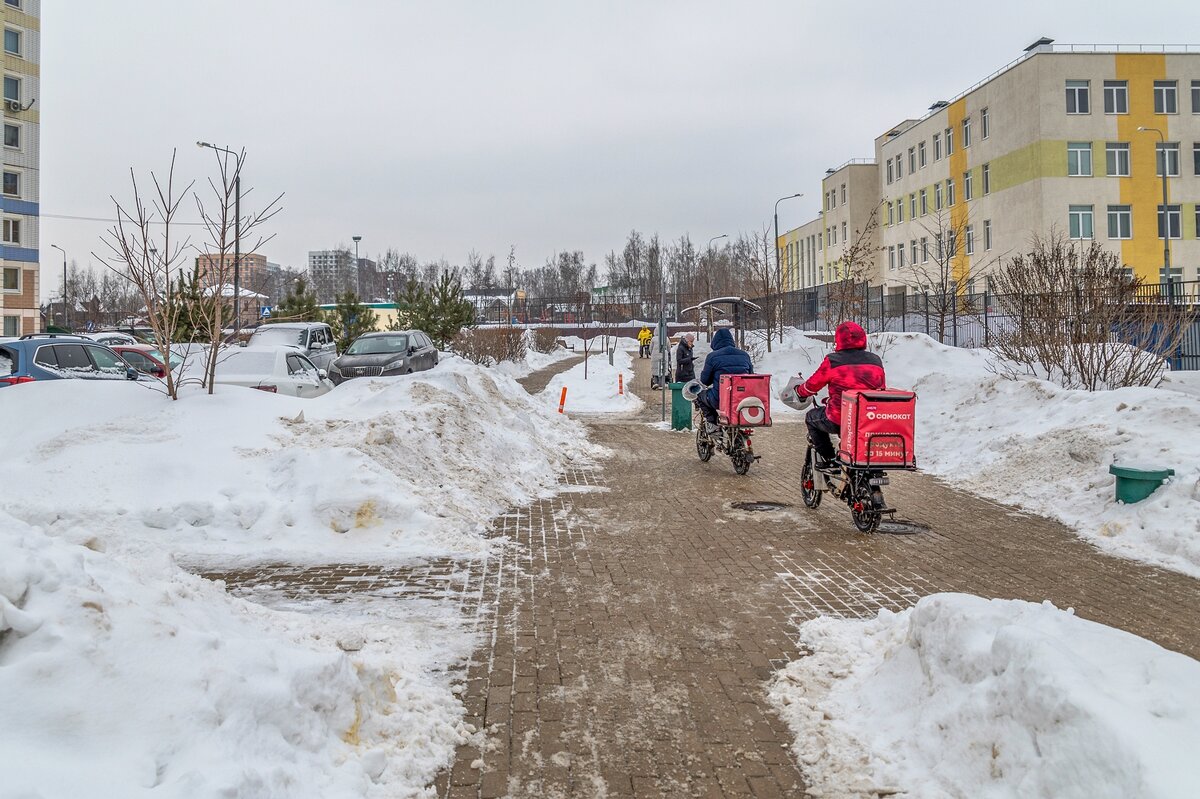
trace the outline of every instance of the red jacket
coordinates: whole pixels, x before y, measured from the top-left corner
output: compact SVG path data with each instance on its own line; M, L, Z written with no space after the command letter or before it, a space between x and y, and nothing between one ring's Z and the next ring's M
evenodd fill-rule
M822 388L828 386L828 398L825 405L825 415L831 423L840 424L840 414L842 393L847 390L880 390L886 388L886 379L882 361L877 355L866 351L866 333L857 323L847 321L840 324L835 331L835 352L826 357L813 375L796 388L798 395L803 398L816 395Z

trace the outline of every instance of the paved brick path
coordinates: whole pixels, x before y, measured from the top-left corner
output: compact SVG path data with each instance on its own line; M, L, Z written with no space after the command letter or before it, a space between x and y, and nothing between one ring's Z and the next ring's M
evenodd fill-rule
M498 522L497 533L517 542L517 557L492 585L503 584L491 605L493 638L468 668L467 713L488 734L482 748L463 747L453 768L436 785L441 797L803 796L803 777L788 758L788 732L764 702L764 681L774 668L800 654L793 639L795 622L821 614L864 617L882 608L900 609L935 591L959 591L1072 605L1081 616L1124 628L1194 656L1200 655L1200 582L1100 554L1059 525L956 492L925 475L904 475L892 484L889 498L913 524L914 534L862 536L853 530L846 510L831 503L812 513L799 503L795 464L802 455L802 427L780 424L758 437L756 448L763 456L746 477L737 477L723 455L701 465L690 436L653 430L645 422L659 419L657 402L637 419L589 421L593 437L614 451L611 460L570 478L575 489L511 514ZM777 513L749 513L731 507L740 499L796 503ZM644 360L632 388L649 398Z
M803 453L803 427L783 423L755 437L759 460L745 477L736 476L724 455L700 464L691 435L654 430L660 407L648 387L647 361L640 361L632 389L650 402L638 418L587 420L593 437L613 451L610 460L570 471L558 496L507 512L494 523L497 556L469 563L427 562L401 568L351 564L302 568L282 564L240 573L213 574L249 596L352 597L388 602L435 597L454 600L485 643L465 669L467 719L484 731L479 746L463 747L435 786L439 798L572 797L803 796L803 778L789 758L787 730L764 702L764 681L773 669L801 654L794 638L796 622L823 614L858 617L906 607L930 592L959 591L1072 605L1079 615L1134 632L1194 657L1200 656L1200 582L1101 554L1059 525L960 493L925 475L900 475L889 489L889 500L910 523L907 534L858 535L845 508L829 502L813 513L800 504L795 465ZM523 380L530 392L543 389L550 377L579 361L573 358ZM733 507L738 500L795 503L776 512L750 513Z

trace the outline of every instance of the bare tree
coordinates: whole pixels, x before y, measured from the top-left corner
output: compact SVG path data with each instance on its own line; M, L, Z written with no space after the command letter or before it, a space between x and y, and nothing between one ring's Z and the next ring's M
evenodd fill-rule
M1087 246L1066 240L1060 233L1034 240L1031 250L1007 261L991 275L998 302L1009 318L993 336L992 348L1000 357L992 367L1003 376L1028 374L1056 381L1065 387L1094 390L1156 384L1167 368L1166 356L1177 352L1195 311L1162 295L1157 286L1146 286L1141 279L1129 276L1116 255L1094 242Z
M875 238L879 225L879 206L875 205L862 228L853 230L854 239L845 244L841 257L831 265L835 278L826 284L825 321L830 330L844 320L861 320L866 328L867 296L864 289L876 265L876 256L880 249Z
M182 201L191 188L191 183L179 194L175 193L174 177L175 155L174 150L165 183L151 172L154 189L148 204L141 191L134 170L130 170L133 197L130 205L123 204L113 196L116 222L100 238L108 250L107 258L92 254L110 270L128 280L136 289L144 305L145 317L155 336L162 363L170 363L171 345L180 309L171 296L174 274L185 260L189 242L176 240L172 226ZM173 399L178 399L178 385L172 370L167 370L165 377L166 393Z
M953 208L944 208L935 212L918 224L925 235L908 245L908 259L901 278L904 283L922 297L924 310L940 341L945 341L947 325L962 317L976 315L982 310L973 303L972 288L976 278L993 267L999 260L993 257L984 259L974 254L980 249L980 237L968 211L955 213Z
M202 326L209 347L203 379L211 395L223 332L225 313L224 297L235 267L233 256L258 250L274 236L260 236L256 231L280 211L281 193L259 210L246 212L239 206L254 193L251 189L239 192L240 177L245 163L246 150L235 152L214 149L218 170L218 178L207 181L211 195L207 202L197 193L194 197L207 237L205 252L212 262L208 289L217 293L218 301L212 304L211 314ZM235 308L240 306L240 298L235 296L232 300ZM240 326L240 320L235 320L235 327Z

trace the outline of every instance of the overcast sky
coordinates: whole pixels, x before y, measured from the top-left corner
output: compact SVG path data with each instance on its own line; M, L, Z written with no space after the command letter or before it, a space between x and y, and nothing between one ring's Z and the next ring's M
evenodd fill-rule
M178 177L203 180L214 174L213 155L194 146L201 139L249 151L243 180L260 202L283 191L283 211L270 223L275 239L262 250L270 260L303 269L308 251L346 245L359 233L363 255L375 256L391 245L425 260L461 262L472 248L502 263L512 244L522 267L537 266L557 250L580 249L596 263L634 228L673 239L688 232L696 242L768 223L775 199L801 190L807 197L781 205L781 231L813 217L825 168L872 154L873 138L903 118L921 115L932 101L958 93L1020 55L1026 45L1044 34L1062 43L1169 42L1196 31L1194 2L1002 2L720 2L477 2L373 0L206 0L108 0L103 3L44 0L42 27L42 255L45 265L60 262L57 243L84 266L93 260L104 224L56 216L111 217L110 194L129 197L128 169L164 171L176 147ZM43 297L59 291L48 274Z

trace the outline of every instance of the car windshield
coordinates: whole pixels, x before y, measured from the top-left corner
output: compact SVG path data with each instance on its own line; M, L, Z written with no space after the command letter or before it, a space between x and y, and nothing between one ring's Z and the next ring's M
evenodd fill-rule
M296 346L304 346L305 331L301 329L264 326L259 328L252 334L253 345L277 346L281 345Z
M387 335L385 336L377 336L361 337L353 342L344 354L349 355L363 355L397 353L405 352L408 347L408 335Z
M275 351L235 351L221 357L217 365L218 373L230 375L268 375L273 374L276 356Z

